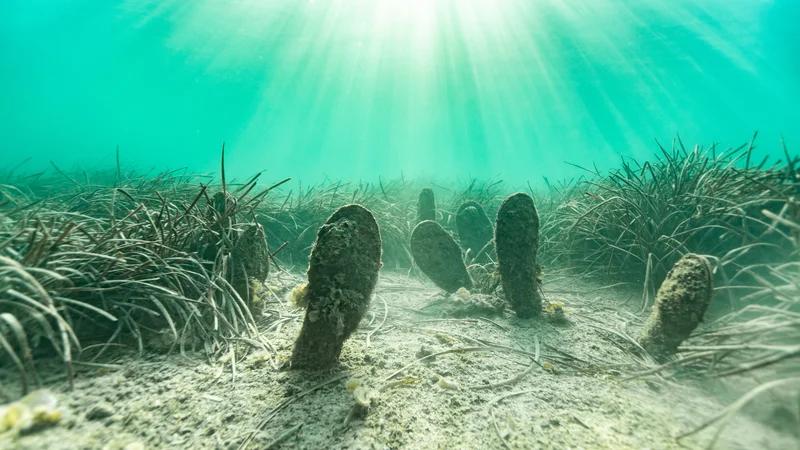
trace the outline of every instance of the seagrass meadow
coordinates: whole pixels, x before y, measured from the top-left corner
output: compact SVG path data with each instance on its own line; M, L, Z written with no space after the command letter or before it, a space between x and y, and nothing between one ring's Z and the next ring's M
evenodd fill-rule
M242 181L225 179L225 149L219 174L199 175L182 170L142 174L119 163L111 170L67 171L57 168L26 174L24 166L8 168L0 176L0 329L2 394L9 402L39 389L50 389L60 397L92 395L91 380L119 372L136 381L137 365L162 368L179 360L190 367L214 367L217 383L235 390L255 359L263 362L261 379L285 373L287 353L302 312L291 304L302 284L317 231L340 205L360 204L373 214L381 231L383 278L356 335L367 336L364 359L352 360L345 345L343 367L307 377L321 383L308 390L288 390L282 403L266 404L245 415L262 420L251 434L228 432L223 424L209 434L180 431L181 442L131 429L133 413L104 427L133 433L131 442L154 447L226 442L235 445L321 445L321 441L303 441L300 422L280 436L265 432L268 420L303 396L376 364L369 353L399 329L418 337L433 334L444 347L434 354L424 343L416 356L424 360L435 354L483 351L530 356L530 367L510 379L477 388L503 391L543 373L563 378L588 378L622 386L645 382L660 391L684 384L703 386L703 395L721 400L717 409L694 418L694 425L669 434L668 446L702 436L701 445L713 445L726 436L726 424L734 417L748 417L784 439L764 437L762 444L796 442L800 373L800 245L800 159L778 142L784 158L752 160L755 140L734 148L684 146L678 136L649 161L623 160L621 167L606 172L586 167L582 176L538 189L516 189L500 180L471 179L449 185L401 178L357 183L337 182L309 185L288 179L269 179L262 172ZM435 197L435 222L457 239L456 213L466 200L481 204L493 222L503 199L514 191L525 191L534 199L540 219L540 284L547 305L544 317L511 319L498 290L496 257L492 249L484 260L470 250L463 256L476 293L439 294L415 264L409 242L418 220L419 192L429 186ZM672 265L689 252L703 256L712 267L714 292L706 319L673 356L655 361L634 339ZM584 323L618 350L617 360L601 356L600 346L581 357L564 350L540 328L534 336L535 351L526 344L502 345L474 331L422 329L427 324L483 321L505 330L529 322L560 323L565 334ZM103 402L105 409L67 402L67 430L38 423L21 431L5 409L3 444L33 449L51 434L96 424L95 416L114 418L126 398ZM359 434L340 440L360 427L375 428L366 418L388 405L356 396L356 401L342 428L317 428L335 445L413 445L414 440L371 440ZM490 406L490 416L471 419L493 422L497 432L485 435L487 446L524 446L526 431L499 422ZM257 245L241 245L252 226L269 249L260 258L271 265L258 276L248 261ZM457 384L459 361L438 380L447 393L470 392ZM124 445L97 431L94 440L73 442L85 446ZM459 302L493 296L502 300L499 308L490 303L459 309ZM406 305L387 303L387 292L421 296ZM427 378L420 375L386 384L376 393ZM623 317L592 314L601 308L629 308ZM587 288L572 302L561 300L576 283ZM542 361L540 344L554 355ZM410 318L391 317L400 312L414 312Z

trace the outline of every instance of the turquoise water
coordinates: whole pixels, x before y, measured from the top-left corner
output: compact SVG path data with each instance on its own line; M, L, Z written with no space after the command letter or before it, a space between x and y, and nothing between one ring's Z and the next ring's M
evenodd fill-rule
M274 178L289 176L308 181L323 179L374 179L379 176L500 177L516 183L574 176L579 171L563 161L612 168L623 154L644 160L655 150L654 137L667 143L678 131L686 143L739 145L759 129L760 152L780 152L779 133L783 133L790 148L797 148L800 119L800 3L795 0L310 0L130 0L6 0L0 3L0 146L3 165L34 157L29 167L111 164L117 144L126 164L217 171L221 142L227 142L229 173L242 177L264 168Z

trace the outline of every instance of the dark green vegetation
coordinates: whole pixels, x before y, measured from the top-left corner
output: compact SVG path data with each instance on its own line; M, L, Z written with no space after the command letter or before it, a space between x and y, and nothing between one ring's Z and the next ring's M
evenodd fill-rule
M721 258L724 266L742 258L757 261L771 258L788 260L793 248L785 245L784 235L762 211L777 214L785 207L791 208L782 214L796 214L787 202L800 194L797 177L799 161L796 157L773 163L766 159L756 164L751 158L753 142L734 149L700 148L687 149L678 138L670 151L661 147L661 157L642 163L624 158L620 168L604 175L587 168L588 177L550 189L548 199L554 207L543 221L543 234L550 245L545 252L550 258L588 273L602 273L619 279L648 277L648 289L652 292L665 278L668 271L683 255L691 252Z
M538 275L537 258L539 246L540 219L532 198L526 193L514 193L502 202L497 215L495 234L495 242L498 260L498 267L505 297L519 317L526 318L536 316L541 312L542 304Z
M356 203L370 210L381 229L384 270L412 268L410 237L417 220L420 185L403 179L359 184L333 183L311 186L261 183L260 176L243 183L214 184L212 179L178 172L149 175L122 169L85 173L54 171L20 176L15 169L0 173L0 365L18 370L29 383L37 382L36 358L55 355L63 360L68 371L72 360L93 361L120 344L143 350L166 329L175 349L198 349L219 357L232 339L256 332L246 299L232 285L238 272L234 248L256 222L261 224L273 254L273 267L306 270L317 231L340 205ZM671 267L687 253L702 255L713 265L715 290L706 321L663 367L644 366L640 377L655 373L696 377L727 377L745 373L758 375L765 390L798 382L800 351L800 160L787 152L781 161L751 161L752 143L735 149L686 149L678 140L652 161L624 160L620 169L605 174L588 169L586 177L551 186L543 192L529 190L540 216L540 248L537 262L545 266L544 293L547 298L548 267L567 268L566 274L604 278L611 284L633 284L642 291L643 314ZM472 181L458 188L434 186L438 200L438 223L453 236L456 232L456 211L465 201L476 200L492 218L511 189L498 181ZM470 271L491 275L491 264L468 266Z
M0 186L0 303L3 312L0 339L4 351L2 358L17 366L24 381L35 375L34 356L52 351L64 360L70 379L72 358L94 359L123 340L142 350L166 328L175 347L204 349L213 353L221 351L227 338L255 332L254 320L248 308L249 298L242 298L232 284L241 287L246 277L267 275L266 263L250 263L252 249L237 248L237 243L249 240L249 233L264 233L253 221L253 212L270 188L255 190L255 179L230 191L221 186L224 195L212 196L208 186L198 185L194 179L173 172L154 177L136 177L118 172L114 178L102 180L103 174L95 174L93 183L87 173L81 182L58 171L52 178L39 174ZM216 201L227 196L231 199L227 204ZM263 258L266 248L257 249Z
M454 293L460 288L472 289L472 282L462 258L461 250L451 235L438 224L432 221L422 221L413 230L410 241L411 250L415 262L426 276L440 288L449 293Z
M712 269L706 258L693 254L688 254L676 263L659 289L652 312L647 321L638 340L639 344L656 359L663 361L676 352L679 345L689 337L703 319L713 294Z
M381 238L378 226L373 215L360 205L347 205L336 211L319 230L311 255L308 272L307 308L301 332L295 344L291 360L292 368L324 369L335 365L341 352L344 341L355 331L368 308L381 266Z

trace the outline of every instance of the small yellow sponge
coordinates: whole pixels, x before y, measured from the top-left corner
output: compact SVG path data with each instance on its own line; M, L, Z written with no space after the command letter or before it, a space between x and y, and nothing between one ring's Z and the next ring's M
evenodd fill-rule
M56 409L57 400L51 392L46 390L38 390L29 394L20 400L11 404L0 406L0 439L11 437L28 430L52 425L61 420L61 411Z

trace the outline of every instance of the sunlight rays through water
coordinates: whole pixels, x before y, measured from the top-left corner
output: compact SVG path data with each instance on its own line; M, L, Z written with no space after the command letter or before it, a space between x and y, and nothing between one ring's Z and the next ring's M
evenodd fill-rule
M16 87L11 95L30 106L14 113L5 105L0 113L9 123L30 121L44 101L64 128L51 133L51 140L36 140L22 132L10 135L13 142L47 149L78 141L92 149L111 148L118 143L131 150L149 148L140 160L149 164L194 165L199 169L213 168L213 156L221 140L229 141L232 171L243 174L265 166L306 178L396 176L402 171L422 176L500 175L518 182L541 177L533 172L545 170L556 178L576 174L564 161L597 161L601 168L615 164L620 154L644 158L653 151L652 138L669 140L677 130L689 141L739 143L758 127L766 139L774 139L799 117L790 107L798 89L780 58L767 49L762 37L772 2L759 0L738 2L704 1L427 0L201 1L192 2L131 0L80 12L66 2L48 12L60 22L47 21L43 12L15 6L16 19L25 15L33 28L4 32L30 35L16 41L8 63L22 66L21 75L5 75ZM44 63L29 52L38 45L45 60L51 52L81 68L64 71L60 83L81 86L55 95L23 78L26 68L39 71ZM85 110L81 122L67 112ZM145 129L130 130L133 121ZM156 150L170 148L168 157Z

